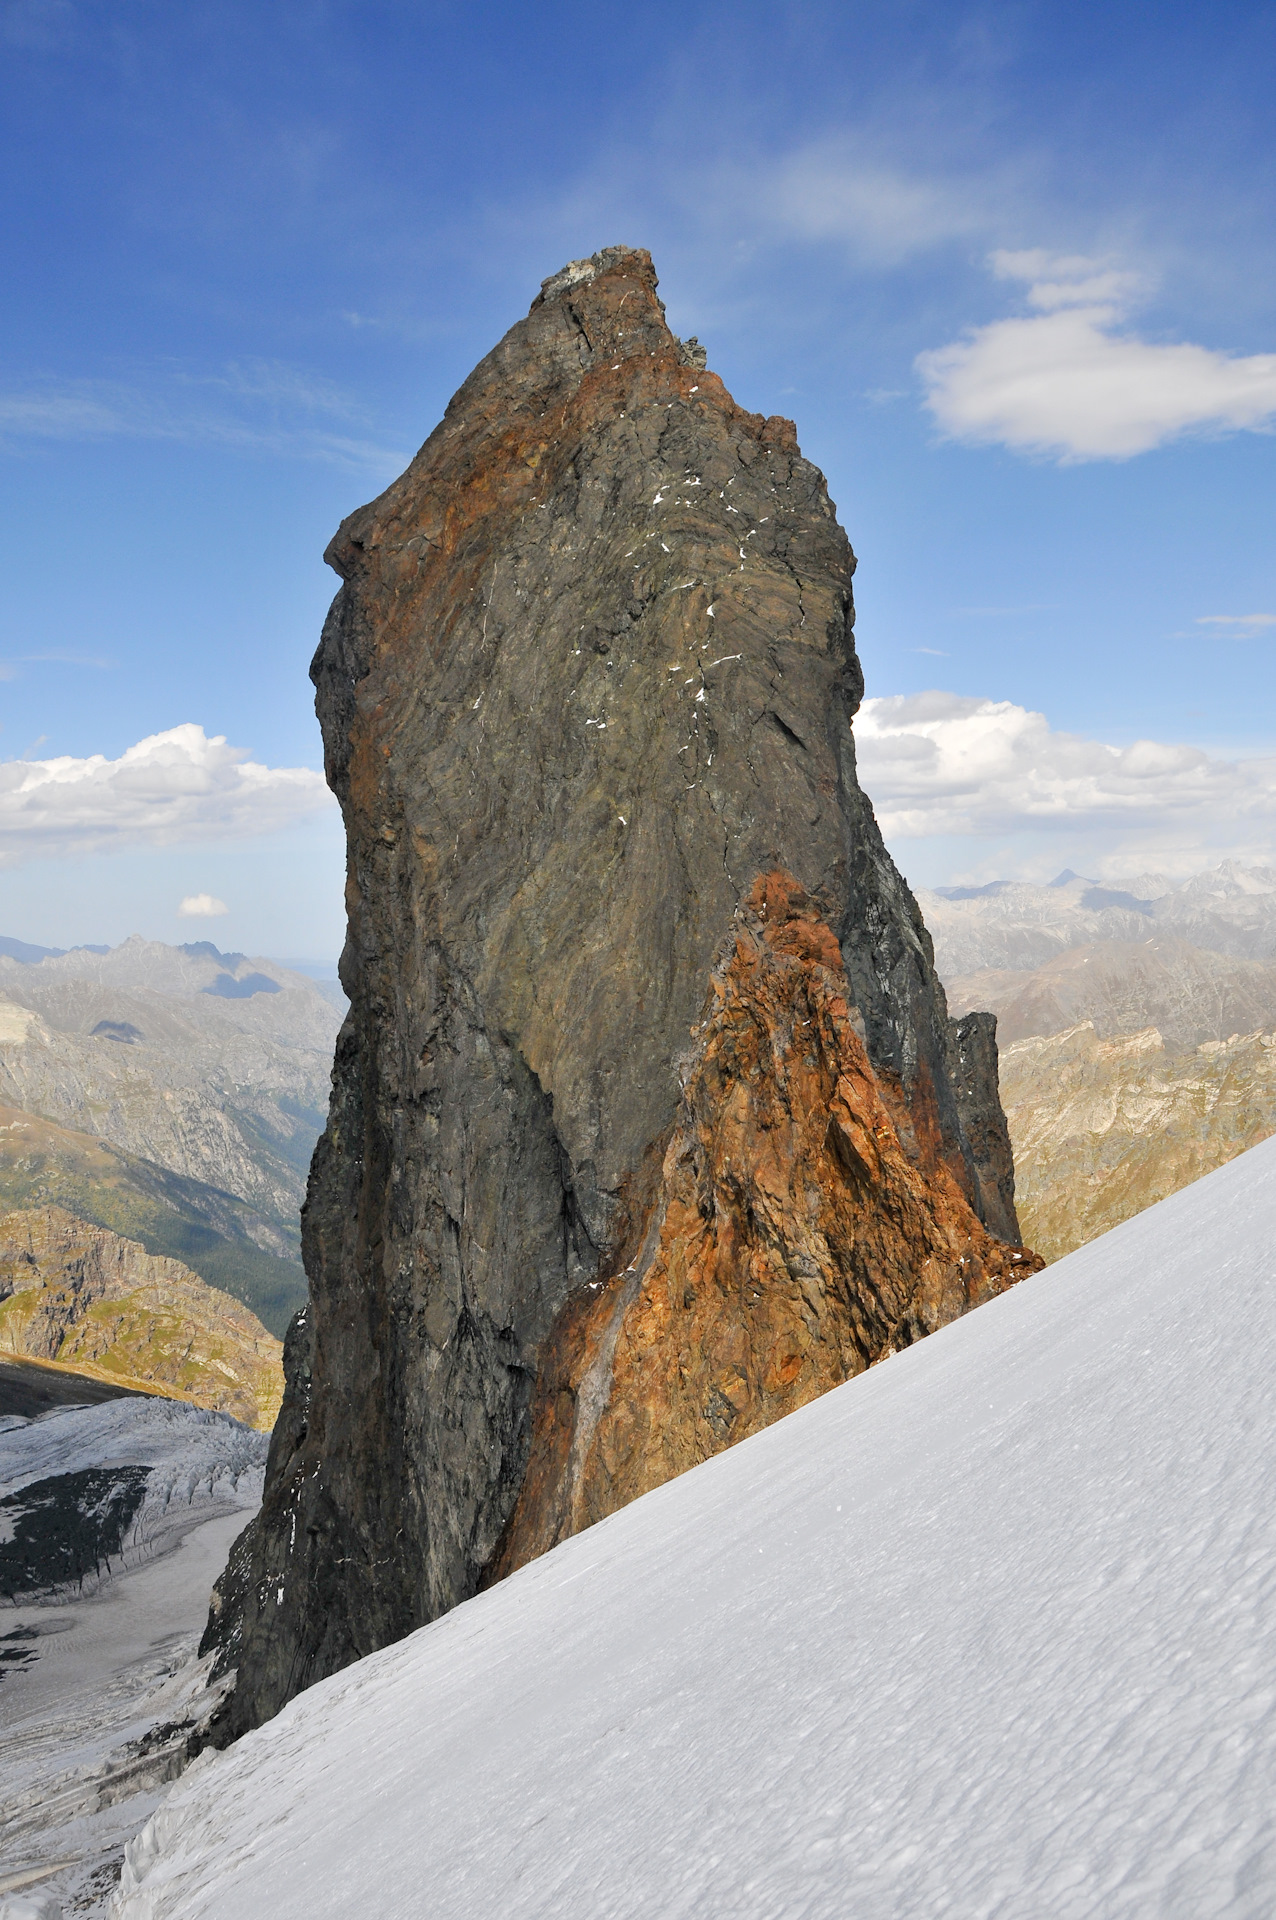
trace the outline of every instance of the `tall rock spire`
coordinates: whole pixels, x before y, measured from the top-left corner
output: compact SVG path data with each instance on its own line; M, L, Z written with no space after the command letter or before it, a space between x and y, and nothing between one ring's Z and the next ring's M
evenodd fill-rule
M466 382L401 480L342 525L326 556L343 579L313 666L330 780L347 820L349 934L341 972L352 1006L338 1045L330 1121L314 1160L304 1226L311 1301L287 1346L288 1393L272 1450L263 1515L227 1570L215 1634L239 1676L225 1737L269 1715L302 1687L429 1620L545 1546L953 1317L1039 1264L1020 1251L992 1046L957 1043L917 907L886 852L856 775L851 723L864 687L852 637L852 554L818 471L800 455L792 422L746 413L666 323L649 254L617 246L563 269Z

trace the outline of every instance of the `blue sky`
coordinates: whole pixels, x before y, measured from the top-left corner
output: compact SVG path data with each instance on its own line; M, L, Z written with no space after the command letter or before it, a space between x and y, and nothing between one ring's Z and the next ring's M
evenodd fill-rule
M340 828L312 776L321 763L306 669L334 583L320 556L338 521L401 470L467 372L563 261L619 240L652 248L675 329L697 335L740 402L795 418L804 451L823 467L858 556L859 641L873 701L862 727L864 773L902 867L919 885L1007 873L1187 871L1227 855L1276 862L1276 220L1276 8L1270 5L674 5L152 4L146 0L0 0L4 261L0 306L0 520L4 584L0 663L0 930L36 941L211 938L250 951L333 957L341 941ZM226 913L177 912L205 895Z

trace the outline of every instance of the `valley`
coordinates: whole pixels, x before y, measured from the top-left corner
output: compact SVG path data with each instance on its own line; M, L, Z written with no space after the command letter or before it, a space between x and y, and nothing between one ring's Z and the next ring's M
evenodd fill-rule
M210 1285L236 1296L280 1338L306 1291L299 1259L299 1214L311 1152L325 1121L334 1042L344 1003L337 992L270 962L222 954L207 941L185 949L135 939L102 954L90 948L26 961L0 953L0 1205L13 1208L53 1204L141 1243L148 1252L181 1260Z

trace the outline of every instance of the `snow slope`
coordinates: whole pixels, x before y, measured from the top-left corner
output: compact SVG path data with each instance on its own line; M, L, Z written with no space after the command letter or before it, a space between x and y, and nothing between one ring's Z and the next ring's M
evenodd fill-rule
M1276 1910L1276 1393L1276 1140L1271 1140L858 1380L629 1507L408 1640L319 1685L228 1753L197 1760L130 1848L116 1920L279 1920L687 1917L1048 1920L1130 1915L1265 1920Z
M0 1920L7 1920L17 1901L65 1904L67 1913L99 1912L111 1887L124 1842L145 1819L184 1760L186 1733L218 1703L206 1687L209 1662L195 1659L210 1592L233 1541L259 1503L268 1438L225 1415L155 1398L122 1398L95 1405L59 1407L30 1421L14 1417L0 1426L0 1546L15 1517L14 1493L92 1469L148 1468L145 1489L123 1545L103 1579L86 1579L83 1589L22 1593L13 1605L0 1605Z

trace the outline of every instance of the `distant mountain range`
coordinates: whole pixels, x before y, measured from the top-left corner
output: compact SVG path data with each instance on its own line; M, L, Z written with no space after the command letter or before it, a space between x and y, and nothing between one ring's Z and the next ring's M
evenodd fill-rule
M918 894L953 1013L985 1008L997 1013L1002 1093L1014 1149L1017 1205L1026 1241L1049 1259L1058 1258L1276 1131L1276 869L1227 864L1179 883L1151 874L1104 887L1067 872L1046 888L1005 881L976 889L951 888Z
M306 1293L299 1257L299 1214L311 1152L325 1121L334 1042L346 1005L335 983L317 980L266 959L221 952L210 941L176 947L134 938L113 949L88 946L58 954L11 938L0 943L0 1175L0 1202L12 1208L51 1203L141 1242L148 1252L179 1257L204 1280L236 1296L279 1335Z
M1276 868L1246 867L1231 861L1180 882L1149 873L1104 886L1066 870L1047 886L999 880L977 888L921 889L916 896L935 945L936 965L945 980L988 968L1027 970L1042 966L1067 948L1114 941L1135 943L1168 936L1221 955L1257 961L1276 961Z

